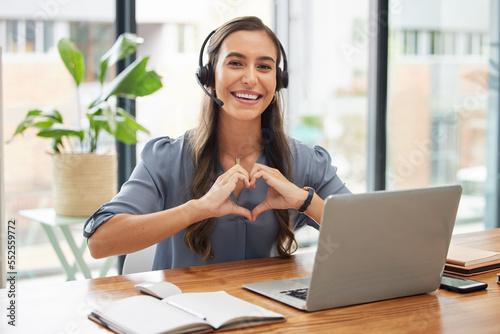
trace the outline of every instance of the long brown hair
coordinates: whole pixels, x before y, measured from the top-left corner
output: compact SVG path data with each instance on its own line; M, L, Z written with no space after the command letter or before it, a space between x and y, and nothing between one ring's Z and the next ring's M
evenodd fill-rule
M205 95L201 107L201 113L197 127L189 132L188 139L192 149L195 171L191 186L191 192L192 198L196 199L205 195L216 181L218 172L218 147L217 143L218 105ZM276 98L266 109L261 116L262 144L269 166L277 169L291 181L292 175L292 158L287 136L284 131L283 122L282 100L280 91L282 87L278 69L277 72ZM241 17L232 20L220 27L211 38L207 49L212 70L215 70L221 45L224 39L231 33L242 30L254 31L258 30L266 32L275 44L278 51L276 64L280 64L281 58L280 43L275 34L257 17ZM209 218L193 224L187 227L184 237L184 241L193 252L201 256L203 260L212 260L216 258L211 250L210 237L216 218ZM298 246L291 225L291 220L288 210L275 210L279 224L279 229L276 248L279 256L289 258ZM209 90L214 93L214 80L213 76L207 85Z

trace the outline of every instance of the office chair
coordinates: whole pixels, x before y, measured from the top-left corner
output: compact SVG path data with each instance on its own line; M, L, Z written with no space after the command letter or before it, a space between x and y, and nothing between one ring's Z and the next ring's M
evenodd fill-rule
M156 249L156 244L149 247L133 253L127 254L124 261L122 272L123 275L128 274L142 272L151 271L155 253Z

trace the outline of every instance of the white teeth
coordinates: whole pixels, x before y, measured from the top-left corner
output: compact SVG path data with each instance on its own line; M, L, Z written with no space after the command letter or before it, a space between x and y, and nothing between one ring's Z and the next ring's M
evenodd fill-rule
M254 95L239 93L235 93L235 96L239 98L249 99L252 100L256 100L258 97L258 95Z

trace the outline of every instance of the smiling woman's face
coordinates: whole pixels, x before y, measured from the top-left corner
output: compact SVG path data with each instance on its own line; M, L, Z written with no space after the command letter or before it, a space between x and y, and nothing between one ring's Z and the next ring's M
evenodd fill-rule
M258 118L271 102L276 89L277 49L271 38L263 31L250 31L242 30L229 34L221 44L215 71L215 88L218 98L224 102L224 106L220 107L226 114L239 120L252 120Z

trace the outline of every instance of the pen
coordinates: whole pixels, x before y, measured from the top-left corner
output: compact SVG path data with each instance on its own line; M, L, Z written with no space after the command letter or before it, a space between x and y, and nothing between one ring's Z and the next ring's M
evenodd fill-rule
M131 332L118 325L117 325L106 320L100 315L95 312L90 312L89 317L90 319L95 321L107 329L117 333L124 334L131 333Z
M208 318L205 316L195 311L189 309L183 306L171 301L167 301L167 303L186 312L203 320L205 320Z

